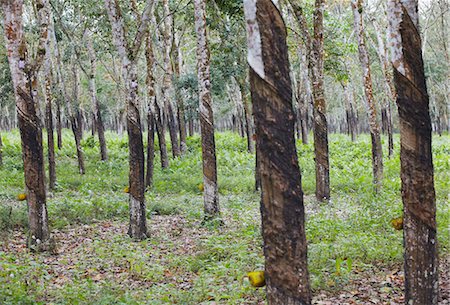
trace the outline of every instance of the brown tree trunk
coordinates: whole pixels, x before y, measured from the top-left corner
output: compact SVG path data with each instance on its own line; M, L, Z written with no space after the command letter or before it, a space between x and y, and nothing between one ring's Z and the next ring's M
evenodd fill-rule
M206 5L205 0L194 0L195 20L195 28L197 36L197 62L199 90L201 139L202 145L203 175L204 187L204 207L205 219L208 219L220 217L220 213L217 178L217 169L214 130L214 123L211 96L210 87L210 56L208 46L206 27Z
M129 236L137 240L141 240L147 238L146 212L144 190L145 192L144 169L144 154L142 134L139 109L140 107L138 92L137 63L138 53L143 40L147 35L148 25L151 15L152 1L146 1L145 8L132 44L130 46L127 41L125 24L122 15L118 0L105 0L105 4L112 29L113 40L122 62L122 69L125 86L127 93L127 127L129 142L129 204L130 220L128 232Z
M271 0L244 0L244 7L247 23L251 89L257 136L257 153L259 160L262 192L261 197L262 233L264 241L265 269L268 303L272 305L300 305L311 304L311 299L307 261L307 247L305 229L305 217L301 184L301 178L294 138L294 124L295 118L292 106L292 92L289 71L288 49L286 43L286 28L280 12Z
M418 25L418 5L417 0L389 0L390 43L392 52L392 61L394 68L394 81L396 90L400 124L401 145L400 152L404 227L405 263L405 304L417 305L421 304L438 305L438 252L436 230L436 205L432 156L432 134L431 121L429 113L429 100L424 72L421 41Z
M48 7L45 0L37 1L36 9L41 33L38 48L37 57L33 63L28 62L27 55L27 49L22 21L23 0L1 0L5 33L5 39L10 69L14 88L19 126L21 136L25 181L27 195L29 231L28 245L33 250L43 250L46 242L50 237L46 204L45 179L44 160L42 142L42 132L39 119L36 114L37 98L36 86L37 74L45 55L45 43L48 38L48 13L45 8Z
M363 9L362 4L362 0L352 0L352 7L354 19L354 25L358 40L359 59L363 70L363 76L364 90L368 107L368 113L369 125L372 143L372 157L373 181L376 191L380 190L383 176L383 170L382 149L380 131L379 125L377 119L376 105L374 100L373 95L369 58L365 43L363 22L362 15Z

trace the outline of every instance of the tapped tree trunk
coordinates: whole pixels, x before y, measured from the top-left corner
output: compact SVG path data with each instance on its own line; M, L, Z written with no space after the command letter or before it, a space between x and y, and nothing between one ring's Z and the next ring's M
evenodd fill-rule
M23 0L1 0L5 33L5 39L8 58L14 89L21 140L28 208L29 235L28 244L32 250L44 250L44 245L50 237L46 204L44 158L43 153L41 123L36 113L37 97L36 85L31 84L36 81L36 77L45 55L45 44L48 37L48 14L46 10L48 6L45 0L39 0L36 7L41 34L38 47L37 57L33 63L29 62L27 58L27 47L22 22Z
M146 211L145 203L144 158L144 153L142 132L140 118L140 106L138 94L137 60L139 51L143 40L147 35L148 25L151 15L152 5L153 1L147 0L145 6L137 31L133 40L133 44L129 45L127 41L125 24L119 4L118 0L105 0L105 4L109 19L112 28L113 40L122 62L122 70L127 96L127 111L126 115L128 136L129 140L129 206L130 220L128 232L130 237L136 240L141 240L147 238Z
M194 0L195 20L195 28L197 36L197 66L198 72L200 121L202 149L203 170L204 192L204 207L205 219L220 218L220 213L217 178L217 169L214 130L214 125L210 86L210 56L208 46L206 27L206 5L205 0Z
M382 149L380 131L379 125L377 119L376 105L373 97L373 93L371 75L369 58L365 43L363 21L362 15L363 9L362 4L362 0L352 0L352 7L354 19L354 23L355 31L357 35L358 43L359 58L363 71L363 76L364 90L368 107L368 113L369 125L372 143L372 157L373 181L376 191L379 191L382 182L383 174L383 170Z
M436 205L432 156L432 131L429 110L429 99L427 91L422 54L421 39L418 24L418 0L389 0L389 6L390 43L392 54L392 62L394 69L394 82L397 93L397 101L400 124L401 145L400 152L404 227L405 265L405 304L417 305L421 304L438 305L438 255L436 229Z
M253 135L252 130L252 126L251 113L249 109L249 102L247 97L245 85L245 82L246 81L242 80L237 82L240 90L242 105L243 105L245 124L245 132L247 140L247 149L249 153L253 153L255 149L254 146L254 142L252 138Z
M264 241L265 271L268 305L302 305L311 304L311 299L307 261L307 247L305 229L305 217L301 179L294 136L294 125L295 117L292 106L292 94L286 38L286 28L279 10L272 0L244 0L244 9L247 22L248 45L251 89L256 128L257 153L261 180L261 199L262 233Z

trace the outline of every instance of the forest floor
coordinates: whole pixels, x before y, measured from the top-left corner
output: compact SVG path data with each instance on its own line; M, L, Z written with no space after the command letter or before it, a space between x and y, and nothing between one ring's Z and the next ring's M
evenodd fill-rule
M122 192L127 183L127 138L108 134L110 161L99 162L97 144L91 136L83 141L88 173L82 177L77 174L75 152L69 132L65 133L63 150L57 151L58 188L48 194L49 221L56 246L52 253L31 253L25 246L27 221L26 204L15 199L23 190L23 169L21 165L20 140L17 132L4 135L4 166L0 171L0 304L265 304L265 289L252 288L245 277L247 272L264 269L259 210L259 194L254 191L254 156L247 153L244 139L229 133L217 135L220 201L224 226L202 222L202 210L200 142L198 137L188 139L189 151L183 158L172 159L169 170L162 170L156 166L154 187L146 193L149 239L134 243L126 234L128 217L127 194ZM318 203L314 198L314 177L313 146L299 143L298 147L305 201L309 267L314 304L403 304L402 231L396 231L390 224L391 219L401 215L398 145L397 137L394 156L385 160L385 175L382 191L375 195L371 186L370 137L361 135L355 144L342 135L330 135L330 152L332 199L327 203ZM450 136L435 137L433 142L440 264L441 305L450 304L450 193Z
M165 242L153 242L144 246L139 243L131 243L129 250L146 259L146 264L154 264L155 260L160 266L160 276L153 274L148 279L144 274L125 254L120 261L114 254L102 256L97 253L116 247L115 243L122 239L117 236L126 236L127 225L122 222L102 221L94 224L77 226L52 233L57 242L57 247L52 255L30 255L25 245L27 239L22 231L14 231L7 243L2 244L4 253L15 257L15 264L21 265L32 264L49 266L46 270L47 278L43 284L45 291L41 301L52 302L53 291L61 290L69 283L73 283L76 277L82 277L98 284L104 283L127 290L145 290L153 286L163 285L172 285L176 290L187 292L193 287L199 271L186 272L173 267L167 259L173 255L182 257L188 262L202 254L201 240L206 240L211 233L207 228L202 228L195 224L188 224L186 218L179 216L154 216L151 221L149 231L152 236L165 236ZM404 304L404 277L401 263L395 263L389 266L375 264L370 268L363 270L354 269L351 277L337 289L333 288L336 284L329 280L327 289L316 289L313 293L313 304L324 305L345 304L387 304L391 305ZM440 293L439 304L450 304L450 256L447 254L440 258ZM259 294L249 294L238 304L265 304L263 296ZM205 293L205 304L228 304L227 297L221 296L217 302L213 293ZM233 280L240 285L248 285L239 276ZM28 281L40 280L30 277ZM89 301L80 299L80 304ZM149 300L148 304L156 304ZM226 284L218 282L216 285Z

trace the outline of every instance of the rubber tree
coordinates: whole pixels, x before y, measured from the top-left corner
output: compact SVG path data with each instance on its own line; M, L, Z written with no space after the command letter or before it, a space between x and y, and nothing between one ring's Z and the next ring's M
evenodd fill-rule
M307 247L305 229L305 216L300 173L294 135L295 116L292 105L292 91L289 70L288 48L286 42L286 27L274 0L244 0L244 8L247 26L248 46L248 59L250 74L251 93L256 129L256 144L261 180L261 199L262 233L264 241L265 273L267 288L267 300L270 305L298 305L311 304L311 297L307 264Z
M206 27L206 4L205 0L194 0L195 20L195 29L197 37L197 67L198 77L199 99L199 108L201 135L204 193L203 192L204 202L204 207L205 219L220 218L220 211L217 178L217 168L214 131L214 122L212 106L210 75L210 55L208 47L208 41Z
M351 4L354 18L354 27L358 42L359 59L363 72L363 79L364 91L367 103L369 126L372 144L372 158L373 182L376 190L378 191L381 186L383 175L383 162L380 129L377 119L376 103L374 99L373 92L369 57L365 42L364 33L363 14L362 0L352 0Z
M405 304L416 305L423 304L438 305L438 258L436 228L436 203L434 183L434 174L432 158L432 130L429 109L429 97L427 91L420 33L419 29L418 0L390 0L388 4L391 57L393 68L395 88L397 92L397 102L399 117L400 135L401 185L403 205L404 235Z
M151 18L151 10L153 1L149 0L146 1L144 10L131 45L128 41L126 35L127 31L118 0L105 0L105 4L112 30L113 40L122 63L122 72L126 90L127 116L127 129L129 141L129 203L130 221L128 233L133 239L139 240L146 239L147 233L145 199L144 193L145 189L144 172L144 156L142 130L140 118L140 103L138 93L138 87L137 64L138 54L143 40L147 34L149 22Z
M317 200L321 201L328 200L330 196L329 154L328 139L328 125L326 115L326 104L324 90L324 49L323 34L324 30L323 21L323 17L325 2L324 0L315 0L315 6L313 20L313 35L309 33L307 22L301 6L295 0L288 0L292 7L304 41L308 65L309 75L312 84L313 108L313 130L315 158L316 188L315 194Z
M31 250L44 250L46 244L50 237L46 204L45 177L41 123L37 115L37 74L44 60L46 51L45 46L48 36L48 27L49 21L46 0L36 0L36 9L40 31L36 54L34 59L29 58L23 25L23 0L1 0L6 47L13 85L22 146L22 152L28 209L29 234L28 243Z

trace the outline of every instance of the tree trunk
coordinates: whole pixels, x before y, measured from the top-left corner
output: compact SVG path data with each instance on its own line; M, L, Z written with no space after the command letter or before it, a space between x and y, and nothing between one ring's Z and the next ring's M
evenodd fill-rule
M175 97L177 105L177 111L178 125L180 137L180 148L181 154L184 154L187 150L186 138L187 138L184 103L179 91L176 87L175 90ZM179 45L180 42L177 42L174 51L174 62L175 72L178 78L182 72L180 72L181 66L181 51Z
M163 169L169 167L169 163L168 158L166 142L165 137L165 130L162 118L162 115L161 110L157 102L156 98L155 96L154 102L154 106L156 115L155 119L155 123L158 139L160 152L160 156L161 166Z
M189 135L191 138L194 134L194 122L192 118L188 121L188 125Z
M0 133L0 168L3 167L3 146L1 132Z
M52 86L51 73L50 71L51 67L51 63L47 62L45 69L45 90L46 106L46 110L45 123L47 131L48 149L49 177L49 189L54 191L56 179L56 173L55 150L54 145L53 124L52 101ZM46 51L46 57L50 55L50 47ZM45 60L50 61L50 57Z
M84 154L81 146L82 134L82 123L81 116L79 108L79 80L78 69L74 62L72 65L72 69L74 81L73 88L72 102L68 106L71 125L74 136L76 146L78 165L79 171L81 175L85 174L84 158Z
M5 39L9 63L14 89L19 127L21 136L25 181L27 195L29 231L28 245L33 250L44 250L43 246L50 236L48 225L46 202L44 161L42 142L42 132L39 119L36 114L37 98L36 84L31 83L36 81L38 71L42 63L45 53L45 42L48 38L48 16L45 7L48 7L46 1L39 0L36 7L41 32L37 55L34 63L28 63L27 58L27 49L22 21L23 0L5 0L1 2L3 13L3 18L5 33Z
M58 149L61 149L63 144L62 137L62 131L61 112L61 106L59 98L56 103L56 108L57 106L56 113L56 120L57 138L57 145Z
M392 76L389 67L388 57L387 52L384 41L382 36L382 32L374 22L375 32L377 36L378 48L378 52L379 58L381 65L383 74L385 81L385 90L387 97L385 106L386 112L386 124L385 129L388 136L388 157L390 158L393 153L393 126L392 120L391 101L396 101L396 92L394 86L392 82Z
M314 146L315 154L316 176L316 198L320 201L328 200L330 196L329 158L328 141L328 129L326 115L326 107L324 95L323 80L323 24L323 20L324 0L316 0L315 4L314 19L314 38L312 42L311 57L313 60L312 71L314 108L313 106L314 124Z
M122 15L118 1L109 0L105 0L105 4L112 28L113 40L122 62L122 71L127 93L127 127L129 142L129 202L130 220L128 232L129 236L137 240L141 240L147 237L146 215L145 198L144 193L145 189L144 172L144 155L142 133L139 110L140 106L138 95L137 60L140 47L143 39L147 36L148 26L151 14L151 10L153 1L147 0L143 14L135 36L133 40L134 44L130 46L127 41L125 24Z
M195 20L195 28L197 36L197 62L199 90L201 139L202 145L203 175L204 187L204 207L205 219L208 219L220 217L220 213L217 178L217 169L214 130L214 123L211 96L210 87L210 55L208 45L206 27L206 5L205 0L194 0Z
M372 142L372 155L373 177L373 181L376 191L380 189L382 181L383 175L382 147L381 142L380 129L377 120L376 106L373 95L369 58L365 43L363 22L362 15L363 8L362 5L362 0L352 0L352 7L354 19L354 23L355 31L357 35L358 43L359 58L363 71L363 76L364 90L368 108L368 113L369 125Z
M343 88L345 96L346 114L347 128L347 132L351 137L353 143L356 139L356 131L355 112L353 102L353 94L349 87L348 83L344 81L341 81L341 85Z
M396 90L400 124L401 144L400 152L404 227L405 263L405 304L417 305L422 304L438 305L438 258L436 228L436 208L435 193L433 177L431 120L429 113L429 99L426 85L421 48L421 41L418 25L418 5L417 0L389 0L390 41L394 71L394 81Z
M172 15L170 11L169 6L168 0L163 0L164 12L164 29L163 33L164 43L164 74L162 87L161 89L164 105L163 107L167 123L169 129L169 133L171 141L172 152L173 158L180 157L180 149L179 147L173 108L171 104L171 97L173 90L172 75L171 54L173 37L172 24Z
M155 121L152 109L154 103L156 98L155 89L155 83L154 74L153 74L155 62L152 43L150 34L147 36L145 54L146 58L147 72L146 82L148 99L147 112L148 136L147 141L147 165L146 178L145 183L146 187L151 187L153 183L154 163L154 137Z
M264 241L265 269L268 303L272 305L300 305L311 304L311 299L307 261L307 247L305 229L305 217L301 184L301 178L294 138L294 124L295 118L292 106L292 92L289 71L288 49L286 43L286 29L280 12L271 0L244 0L244 9L247 21L250 80L257 137L257 152L259 160L262 192L261 197L262 233Z
M94 123L93 125L97 131L99 140L100 148L100 156L102 161L108 160L106 141L104 131L104 126L101 114L100 106L97 97L96 83L95 79L96 71L96 64L97 60L90 36L91 34L88 29L86 32L87 43L86 41L90 62L90 69L88 77L89 79L89 90L93 107L93 111L94 117L93 116Z
M147 164L146 179L145 183L146 187L152 187L153 182L154 162L154 125L155 127L153 112L152 114L151 108L149 108L147 114L148 133L147 156Z
M251 113L249 109L249 103L246 92L245 87L245 81L240 81L238 83L240 91L242 104L243 106L245 122L245 132L247 140L247 149L249 153L253 153L255 149L254 147L254 143L252 139L253 134L252 130L252 126Z

